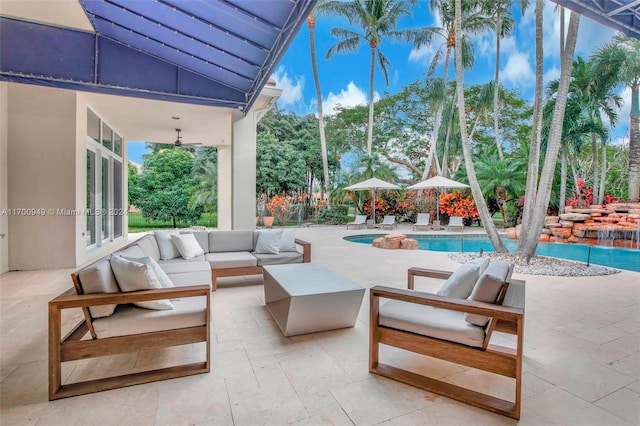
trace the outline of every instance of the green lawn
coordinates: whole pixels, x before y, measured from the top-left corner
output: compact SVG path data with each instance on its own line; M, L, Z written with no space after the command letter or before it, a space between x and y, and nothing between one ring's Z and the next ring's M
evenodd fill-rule
M128 227L129 233L135 233L148 231L156 229L173 228L173 224L170 222L154 221L147 221L142 215L142 213L130 213L128 215ZM203 214L197 224L198 226L215 227L217 226L217 213L203 213ZM188 225L182 224L178 224L178 227L188 227Z

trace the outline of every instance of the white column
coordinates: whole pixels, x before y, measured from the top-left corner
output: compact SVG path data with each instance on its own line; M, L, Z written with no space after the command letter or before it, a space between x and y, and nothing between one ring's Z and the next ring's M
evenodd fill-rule
M232 174L233 166L233 154L231 145L225 146L218 146L218 154L217 161L218 171L217 194L217 228L221 230L232 230L232 184L233 178Z
M232 189L232 229L255 229L256 221L256 141L257 134L256 127L257 121L253 110L246 115L233 122L233 139L232 148L233 152Z

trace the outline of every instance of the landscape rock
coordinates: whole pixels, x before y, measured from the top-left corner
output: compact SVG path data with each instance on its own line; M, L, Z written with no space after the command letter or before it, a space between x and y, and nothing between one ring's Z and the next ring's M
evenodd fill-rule
M583 222L591 217L590 214L576 213L564 213L559 216L560 220L578 222Z

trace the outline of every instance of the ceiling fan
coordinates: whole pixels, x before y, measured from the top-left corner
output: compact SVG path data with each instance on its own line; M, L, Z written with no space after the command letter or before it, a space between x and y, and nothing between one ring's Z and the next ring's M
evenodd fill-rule
M174 143L174 147L177 148L181 148L187 145L195 147L199 147L203 145L199 143L184 143L181 141L182 137L180 134L181 133L181 129L180 128L176 128L177 135Z

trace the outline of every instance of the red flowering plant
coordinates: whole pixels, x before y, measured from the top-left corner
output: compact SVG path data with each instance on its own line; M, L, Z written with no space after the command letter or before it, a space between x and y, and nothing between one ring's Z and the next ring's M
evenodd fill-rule
M271 212L275 219L280 225L284 225L291 216L293 214L300 209L301 205L308 197L305 191L303 193L291 195L285 195L287 194L273 196L267 205L267 209Z
M385 191L376 195L376 218L384 217L386 215L394 215L399 222L407 220L415 220L419 208L417 198L419 194L418 191L401 192L395 191ZM371 199L364 202L363 211L370 216L371 212Z
M479 214L471 194L459 192L453 192L451 193L444 193L440 195L440 208L439 206L440 213L449 216L461 216L465 225L469 226L474 221L479 220Z
M576 183L579 191L572 193L572 198L566 201L566 205L570 206L574 208L587 208L592 205L593 201L593 188L586 188L585 179L579 178ZM616 198L610 194L606 194L603 200L604 204L608 204L617 202Z

